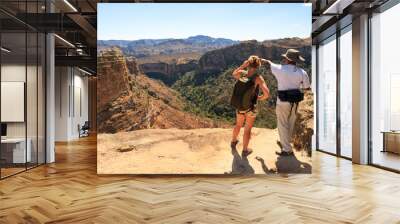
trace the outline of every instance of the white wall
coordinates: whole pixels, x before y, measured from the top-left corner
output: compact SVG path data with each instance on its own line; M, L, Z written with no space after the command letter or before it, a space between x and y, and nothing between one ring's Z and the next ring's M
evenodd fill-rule
M68 139L69 126L68 122L69 112L69 95L68 97L70 81L69 68L65 67L56 67L55 70L55 114L54 112L55 118L55 141L67 141Z
M83 125L88 119L88 78L81 72L78 69L70 67L56 67L55 110L55 141L68 141L79 138L78 125Z
M1 81L12 81L25 82L26 69L25 64L3 64L1 67ZM25 122L7 122L7 137L25 137ZM34 68L30 66L29 66L28 67L28 72ZM1 108L2 110L6 110L8 108ZM33 95L28 93L28 96ZM36 92L35 95L36 97Z
M22 64L3 64L1 67L1 81L18 81L25 82L25 78L26 70L25 64L21 65ZM13 138L14 137L18 138L23 137L24 139L25 135L25 129L26 127L25 122L7 122L7 137ZM2 110L6 110L8 108L1 108Z
M75 70L74 81L73 85L74 87L74 93L73 91L74 96L72 96L74 100L74 107L72 110L73 119L71 121L72 130L71 131L71 135L75 137L75 138L79 137L78 127L77 129L78 124L82 126L85 122L86 121L88 121L88 78L80 75L83 73L79 73L79 75L75 75L77 70Z
M34 65L25 66L25 63L21 64L15 63L4 63L1 67L1 82L24 82L26 85L26 107L24 106L21 112L27 115L26 120L21 122L5 122L7 125L7 138L25 138L26 135L29 140L30 146L32 153L32 162L37 162L36 159L39 159L38 163L44 163L44 152L45 148L44 135L45 134L44 127L45 123L44 118L44 87L42 67ZM3 112L12 109L10 108L1 108ZM7 97L6 95L1 97ZM14 113L11 111L7 111L9 112Z

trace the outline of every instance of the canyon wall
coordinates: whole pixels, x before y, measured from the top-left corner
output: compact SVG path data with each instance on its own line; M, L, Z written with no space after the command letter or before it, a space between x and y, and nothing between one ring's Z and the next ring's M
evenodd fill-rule
M191 114L184 111L186 104L182 99L179 93L161 83L142 74L134 58L125 59L120 50L115 49L102 52L98 58L98 105L97 109L98 113L98 133L113 133L152 128L178 128L183 129L200 128L223 127L225 124Z
M266 59L275 60L281 60L281 55L285 53L288 48L295 48L299 50L306 60L306 64L309 64L311 61L311 47L310 43L299 38L288 38L285 43L284 40L280 41L268 41L264 42L250 41L244 41L239 44L216 50L210 51L204 54L199 60L199 68L204 72L219 72L227 69L228 67L233 65L238 66L251 55L256 55Z

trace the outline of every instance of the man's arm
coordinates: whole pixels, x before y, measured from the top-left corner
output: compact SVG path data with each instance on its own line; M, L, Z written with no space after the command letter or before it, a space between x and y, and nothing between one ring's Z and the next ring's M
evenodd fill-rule
M265 59L261 59L261 62L264 64L268 64L270 67L270 69L273 75L276 76L278 73L279 75L279 71L281 70L281 65L273 63L272 61Z
M269 60L265 59L262 58L261 60L262 64L267 64L271 65L273 63Z

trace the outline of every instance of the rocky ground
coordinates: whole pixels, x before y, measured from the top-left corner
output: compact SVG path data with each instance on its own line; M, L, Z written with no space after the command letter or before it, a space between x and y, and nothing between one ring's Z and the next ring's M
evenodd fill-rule
M254 128L250 145L254 152L246 158L241 156L242 144L238 144L237 149L230 149L231 129L215 128L185 130L177 129L151 129L98 135L98 164L97 168L99 174L263 174L284 173L311 173L311 159L304 150L296 152L294 157L278 157L274 152L279 148L276 144L277 136L277 130Z

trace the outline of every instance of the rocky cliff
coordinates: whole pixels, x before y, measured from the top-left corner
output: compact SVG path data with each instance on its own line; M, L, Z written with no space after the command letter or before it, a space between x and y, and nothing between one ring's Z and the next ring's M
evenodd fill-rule
M235 45L207 52L199 60L199 65L200 69L204 72L217 72L225 70L230 66L235 65L239 65L251 55L257 55L264 58L272 60L280 60L282 54L286 52L287 48L295 48L299 50L306 59L306 64L310 64L311 60L311 45L307 39L295 38L285 38L287 39L282 39L270 41L258 42L254 40L252 41L245 41Z
M167 84L171 84L175 81L181 76L187 72L195 70L199 67L196 60L179 59L173 61L169 63L165 62L156 62L140 64L141 71L151 78L158 79L162 81Z
M299 104L298 113L298 117L296 121L295 128L293 135L293 145L295 149L299 150L303 150L307 152L309 157L311 156L312 144L311 146L312 140L312 136L314 132L314 119L313 121L314 115L313 100L313 96L312 92L308 91L305 94L304 100Z
M137 58L131 57L126 57L125 59L127 68L129 73L130 74L135 76L136 75L140 73L141 72L139 68L138 63L136 59Z
M158 81L149 78L141 73L135 60L132 58L125 59L120 50L115 49L102 52L98 58L98 133L112 133L149 128L192 128L215 127L223 125L206 118L201 118L183 111L185 103L177 92L167 87Z
M97 107L98 112L99 111L106 106L105 105L114 100L123 94L127 94L129 89L128 74L128 70L125 61L125 59L119 50L115 48L108 51L104 51L98 58L98 77L97 100L98 98Z

